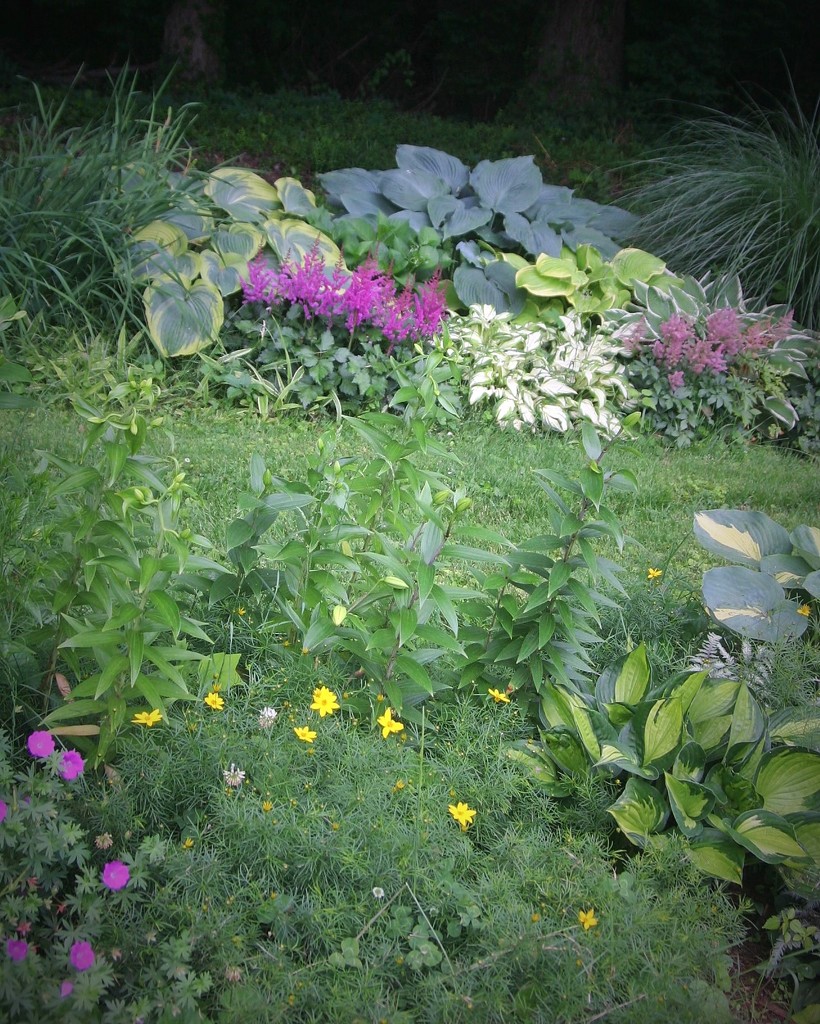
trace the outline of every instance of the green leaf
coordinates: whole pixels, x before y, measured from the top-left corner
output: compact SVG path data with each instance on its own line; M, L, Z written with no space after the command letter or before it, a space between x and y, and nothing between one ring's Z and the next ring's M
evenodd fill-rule
M428 673L426 669L411 657L407 654L399 654L395 662L396 670L406 675L425 691L432 695L435 691Z
M645 644L641 643L637 648L633 649L625 659L614 683L613 701L633 706L643 699L650 681L650 669L647 657Z
M796 813L820 811L820 754L791 748L780 748L765 754L761 760L754 782L755 788L760 796L765 810L783 816Z
M267 218L271 212L281 207L278 190L255 173L244 168L234 167L223 167L210 172L205 187L205 192L217 206L224 210L237 220L258 222Z
M646 719L643 735L643 764L662 767L671 760L673 753L679 747L683 725L683 714L680 700L673 698L661 698L653 704Z
M791 532L790 539L796 554L800 556L815 570L820 569L820 528L804 525L800 525Z
M584 450L588 458L593 462L597 463L602 454L602 447L599 435L591 423L587 420L582 420L581 425L581 437Z
M524 211L537 201L543 182L541 174L535 165L532 155L495 161L483 160L470 173L470 183L484 207L502 213L512 213Z
M706 874L738 885L741 884L745 857L744 850L719 830L712 828L704 828L700 835L690 841L688 856L698 869Z
M808 855L796 838L793 826L785 819L767 810L748 810L737 817L728 831L732 838L765 863L774 864L781 863L786 860L808 860Z
M703 777L706 762L705 751L696 741L690 741L685 743L676 756L672 769L672 773L676 779L695 783L699 783Z
M218 289L202 281L189 285L173 280L161 280L153 283L144 293L143 301L149 334L160 354L165 357L191 355L210 345L217 339L224 320L224 302Z
M198 673L199 687L201 691L211 689L217 684L221 690L226 690L241 682L237 669L240 659L240 654L230 654L223 652L214 652L199 664Z
M669 816L669 809L654 787L649 783L641 779L629 778L620 797L607 811L615 820L619 828L633 844L643 848L648 844L649 836L662 830Z
M703 829L702 819L712 811L715 801L715 796L709 789L697 783L679 779L668 773L664 774L671 809L677 823L684 835L691 838L701 833Z

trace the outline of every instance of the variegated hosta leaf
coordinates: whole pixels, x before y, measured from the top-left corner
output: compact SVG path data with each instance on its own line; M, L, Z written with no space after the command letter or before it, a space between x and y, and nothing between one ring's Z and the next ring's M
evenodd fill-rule
M704 828L700 835L690 841L689 858L699 870L711 876L737 884L741 884L745 857L744 849L740 847L727 835L715 828Z
M248 169L236 167L223 167L210 172L205 187L205 191L215 205L224 210L237 220L257 223L266 220L271 212L281 207L281 203L278 190L258 175Z
M224 258L214 251L207 249L200 252L202 279L217 288L222 296L226 297L236 293L241 290L243 281L248 276L248 261L237 254L227 254Z
M282 177L276 180L275 185L279 198L285 212L299 216L307 216L316 210L316 202L314 193L304 187L298 179L291 177Z
M180 227L163 220L155 220L134 232L129 247L129 256L132 274L135 280L149 280L155 276L172 273L177 260L187 252L188 244L187 237Z
M669 809L655 788L649 783L640 779L630 778L625 785L623 793L616 802L606 810L615 819L619 828L632 843L642 848L646 846L650 835L662 830L669 816Z
M247 263L255 257L266 241L266 235L258 226L248 223L234 223L227 227L214 232L211 239L211 246L226 263L231 256L239 256Z
M212 344L217 338L224 319L224 303L219 290L202 280L188 287L178 281L164 280L151 285L144 293L144 307L150 336L161 355L166 357L192 354Z
M746 637L771 643L783 639L801 636L808 626L808 619L798 613L798 603L786 599L783 589L772 577L740 566L712 568L704 574L702 588L706 609L717 621Z
M699 543L709 551L746 566L757 568L762 558L768 555L792 553L792 540L785 529L761 512L730 509L719 509L696 512L694 522L694 532Z
M755 787L763 802L763 809L783 816L799 813L820 811L820 753L789 748L780 748L763 755L754 782Z
M293 218L269 219L262 226L266 233L268 242L280 260L288 260L294 263L301 263L306 255L312 251L316 251L330 269L337 265L344 266L340 250L330 237L303 221Z
M795 553L799 555L815 570L820 569L820 528L804 525L800 525L792 531L790 537Z

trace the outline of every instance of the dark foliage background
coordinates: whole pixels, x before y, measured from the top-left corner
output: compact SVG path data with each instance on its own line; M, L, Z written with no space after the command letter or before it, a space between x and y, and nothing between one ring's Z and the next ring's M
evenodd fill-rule
M435 6L415 0L389 5L380 0L316 0L306 5L273 0L235 0L217 4L221 11L209 35L223 62L225 88L271 92L284 87L309 92L333 91L346 98L385 97L405 109L476 119L491 119L507 106L521 111L546 102L532 80L552 5L544 0L509 0L502 4L477 4L472 0L456 0ZM627 0L624 40L624 93L609 100L650 111L684 103L708 103L731 109L745 87L782 96L788 88L787 65L804 105L813 107L820 85L817 55L820 35L813 0L773 0L767 3L736 0L702 0L696 4L660 5L653 0ZM163 71L163 31L171 0L5 0L0 41L0 78L7 81L16 74L68 76L82 63L92 70L121 65L126 59L158 75Z

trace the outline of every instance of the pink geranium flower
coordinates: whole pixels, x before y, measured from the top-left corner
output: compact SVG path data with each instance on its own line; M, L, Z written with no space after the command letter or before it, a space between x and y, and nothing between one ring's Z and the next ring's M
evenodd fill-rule
M50 732L41 730L33 732L28 736L27 747L30 755L35 758L46 758L54 752L55 748L54 738Z
M69 958L72 965L79 971L84 971L89 969L95 964L95 955L92 947L88 941L76 941L71 948Z
M73 991L74 987L73 983L65 979L61 984L60 989L60 994L61 998L65 998L70 995Z
M105 864L102 874L102 881L105 886L112 890L117 891L122 889L128 884L130 877L130 872L128 866L119 860L115 860Z
M59 773L64 780L71 781L84 772L85 762L81 755L75 751L66 751L61 756Z
M8 811L8 805L2 800L0 800L0 824L4 821L7 815Z

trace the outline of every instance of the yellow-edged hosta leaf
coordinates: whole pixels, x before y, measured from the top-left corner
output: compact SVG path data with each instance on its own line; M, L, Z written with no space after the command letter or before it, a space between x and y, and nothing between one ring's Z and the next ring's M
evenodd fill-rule
M190 286L171 280L162 280L154 283L144 292L144 308L150 336L162 356L190 355L212 344L217 338L224 319L224 304L219 289L201 280Z
M232 167L223 167L210 172L205 187L205 192L217 206L241 221L259 222L265 220L273 210L282 207L278 190L258 175L246 168Z

